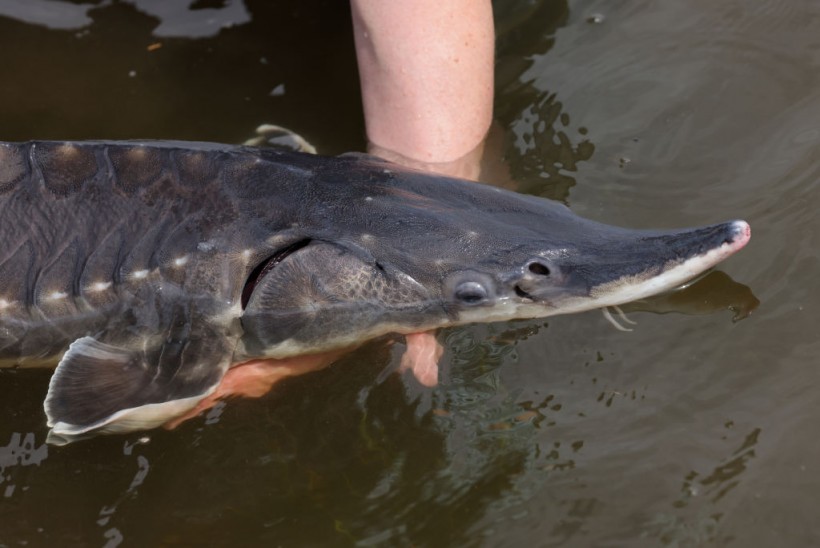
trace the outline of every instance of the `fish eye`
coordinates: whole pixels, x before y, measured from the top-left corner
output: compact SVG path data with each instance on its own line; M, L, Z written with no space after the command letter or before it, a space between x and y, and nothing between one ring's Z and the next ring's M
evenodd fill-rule
M542 276L550 276L551 272L550 268L546 264L537 261L533 261L528 265L528 269L531 273Z
M489 294L487 288L483 285L474 281L466 281L457 285L455 289L455 298L462 303L469 305L476 305L486 300Z

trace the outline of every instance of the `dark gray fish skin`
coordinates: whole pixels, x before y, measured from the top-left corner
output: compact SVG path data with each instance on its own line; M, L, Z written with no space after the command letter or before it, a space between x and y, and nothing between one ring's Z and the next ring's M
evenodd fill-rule
M167 301L157 297L156 288L173 285L187 300L207 302L206 310L224 308L223 302L233 300L243 270L233 265L219 263L234 243L226 225L238 216L238 205L221 186L219 164L222 154L125 145L107 147L101 144L27 143L0 147L0 242L0 304L1 308L0 359L38 359L60 355L79 336L107 331L125 332L130 336L156 335L167 322Z
M50 427L67 439L96 431L122 431L156 426L188 409L213 389L231 364L257 357L280 357L341 347L392 331L405 333L460 323L546 316L617 304L656 293L690 278L742 247L749 238L749 226L741 221L678 231L636 231L617 228L579 218L560 204L487 186L413 171L361 154L329 158L279 150L188 142L32 142L0 144L0 361L25 365L63 358L53 377L45 405Z

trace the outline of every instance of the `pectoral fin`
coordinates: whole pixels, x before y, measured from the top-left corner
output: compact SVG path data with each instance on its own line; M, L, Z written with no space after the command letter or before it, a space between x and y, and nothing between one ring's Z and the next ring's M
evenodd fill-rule
M154 428L179 415L186 413L215 389L230 364L232 349L229 337L204 336L185 340L168 340L151 348L146 341L140 345L121 346L103 342L91 337L83 337L72 344L59 363L51 380L44 405L50 431L50 442L66 442L95 433L117 433Z

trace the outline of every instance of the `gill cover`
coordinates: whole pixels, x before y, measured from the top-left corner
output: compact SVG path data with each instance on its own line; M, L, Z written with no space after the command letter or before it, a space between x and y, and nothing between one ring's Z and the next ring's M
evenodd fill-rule
M313 241L297 249L261 272L259 279L255 280L242 317L244 350L248 355L285 356L293 351L320 351L353 343L361 339L361 334L389 324L394 315L401 313L402 322L412 318L412 309L426 307L429 300L426 289L401 273L343 246L319 241Z

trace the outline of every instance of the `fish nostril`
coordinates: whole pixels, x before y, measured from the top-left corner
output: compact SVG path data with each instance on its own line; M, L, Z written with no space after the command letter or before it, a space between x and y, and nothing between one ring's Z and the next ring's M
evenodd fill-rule
M471 305L478 304L484 301L488 298L489 294L486 288L481 284L474 281L467 281L459 284L455 289L455 298L465 304Z
M550 268L546 265L542 263L538 262L533 262L528 265L528 270L532 273L537 275L546 276L550 276L551 272Z

